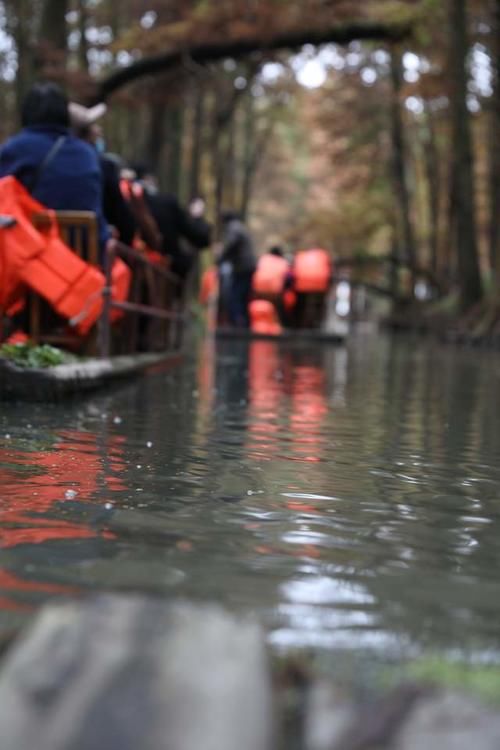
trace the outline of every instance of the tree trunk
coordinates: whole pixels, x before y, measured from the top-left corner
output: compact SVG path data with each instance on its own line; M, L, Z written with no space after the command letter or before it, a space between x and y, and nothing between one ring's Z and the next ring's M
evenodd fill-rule
M63 77L66 68L67 56L67 29L66 18L69 8L69 0L45 0L43 6L38 43L37 66L38 72L45 78L58 80Z
M448 277L454 285L457 281L458 277L457 270L457 256L455 250L458 244L457 235L457 200L456 196L457 190L457 182L455 173L456 167L452 153L448 161L447 190L448 202L447 200L445 241L440 258L440 271L441 275Z
M182 178L183 134L184 112L184 103L181 99L168 111L167 130L167 164L165 165L167 189L181 199L183 191Z
M78 51L78 57L80 69L83 71L88 72L89 62L88 58L89 46L86 35L88 22L88 15L87 0L78 0L79 26L80 37Z
M489 241L490 261L496 297L500 297L500 143L499 139L500 135L500 0L494 0L494 16L492 26L492 58L494 62L494 77L491 118L490 145L490 224Z
M192 199L198 196L200 192L200 179L202 152L202 148L205 95L203 87L200 83L196 88L194 96L194 101L192 131L192 137L189 174L189 198Z
M433 117L427 101L425 105L426 129L426 134L424 146L424 152L425 168L427 179L427 184L429 215L429 252L430 266L433 273L437 273L438 267L439 229L440 205L440 182L439 155L436 140Z
M161 154L165 141L166 126L165 128L166 106L165 101L153 99L150 103L149 108L149 133L144 148L144 155L148 170L160 166L159 182L162 188L166 188L167 180L166 176L161 168L162 164Z
M455 183L455 193L454 197L457 246L458 274L461 307L465 310L481 299L482 291L479 267L476 226L472 144L471 140L470 117L467 105L467 82L466 59L468 51L466 11L465 0L449 0L450 56L451 91L452 141Z
M8 32L14 40L17 56L17 70L14 85L16 100L16 107L19 119L21 114L22 103L27 92L34 80L35 72L34 44L35 36L33 28L32 7L30 0L8 0L4 5L6 16L6 27Z
M233 116L228 124L223 165L224 167L224 201L225 205L232 209L236 209L236 167L235 136L237 121L237 117Z
M402 70L402 60L400 50L394 47L391 52L391 78L392 86L391 109L393 160L393 178L395 194L397 205L397 237L400 253L408 263L410 267L415 267L417 263L415 241L410 212L410 197L408 184L406 154L401 106Z
M254 100L250 92L247 94L244 119L244 136L243 167L241 196L240 212L245 221L247 218L251 194L251 190L253 178L255 171L255 148L255 123Z
M53 48L57 50L66 51L67 47L67 39L66 16L69 9L69 0L45 0L43 8L40 31L40 40L49 42Z
M221 229L221 215L223 204L224 182L223 147L223 137L221 132L215 123L212 141L212 150L213 168L214 182L215 180L214 193L215 203L214 208L216 220L216 232L218 237Z

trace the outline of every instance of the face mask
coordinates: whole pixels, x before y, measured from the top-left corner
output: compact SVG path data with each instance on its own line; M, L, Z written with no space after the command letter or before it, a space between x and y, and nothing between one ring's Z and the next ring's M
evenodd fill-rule
M105 152L106 148L106 144L104 138L99 138L98 137L95 143L95 147L98 152L98 153L102 154Z

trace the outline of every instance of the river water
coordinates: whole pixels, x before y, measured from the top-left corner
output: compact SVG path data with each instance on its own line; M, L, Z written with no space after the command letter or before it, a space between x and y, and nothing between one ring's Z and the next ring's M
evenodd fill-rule
M9 630L27 620L42 602L89 590L136 591L221 602L233 611L256 613L265 626L274 648L307 648L316 653L366 653L395 660L424 652L457 653L480 659L500 658L500 357L496 354L441 347L418 340L359 334L346 346L280 347L272 342L201 344L199 352L178 370L159 372L80 402L61 405L2 404L0 423L0 629Z

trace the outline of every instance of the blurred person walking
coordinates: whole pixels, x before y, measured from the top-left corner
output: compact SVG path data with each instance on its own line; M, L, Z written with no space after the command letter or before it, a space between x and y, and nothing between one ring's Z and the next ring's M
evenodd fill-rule
M221 217L223 228L223 236L218 259L219 265L229 261L232 270L229 297L229 318L231 325L238 327L249 328L249 322L248 306L252 289L252 280L257 264L252 237L248 229L237 212L231 211L224 211Z

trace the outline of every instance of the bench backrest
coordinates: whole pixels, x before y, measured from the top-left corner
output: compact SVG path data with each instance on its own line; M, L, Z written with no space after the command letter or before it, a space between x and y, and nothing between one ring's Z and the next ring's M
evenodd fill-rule
M57 211L55 214L63 241L80 257L97 266L99 257L98 232L97 219L95 214L90 211ZM51 221L50 216L46 213L41 212L33 216L33 222L36 227L43 228L47 223Z
M97 265L99 258L98 232L96 215L89 211L56 211L55 215L58 223L61 238L77 255L91 264ZM36 294L32 293L29 296L29 329L28 333L31 339L37 343L48 343L69 347L79 341L77 335L70 332L53 333L50 329L54 323L54 313L48 304ZM43 212L33 215L33 225L41 230L52 221L50 214ZM87 353L92 353L96 346L92 342Z

